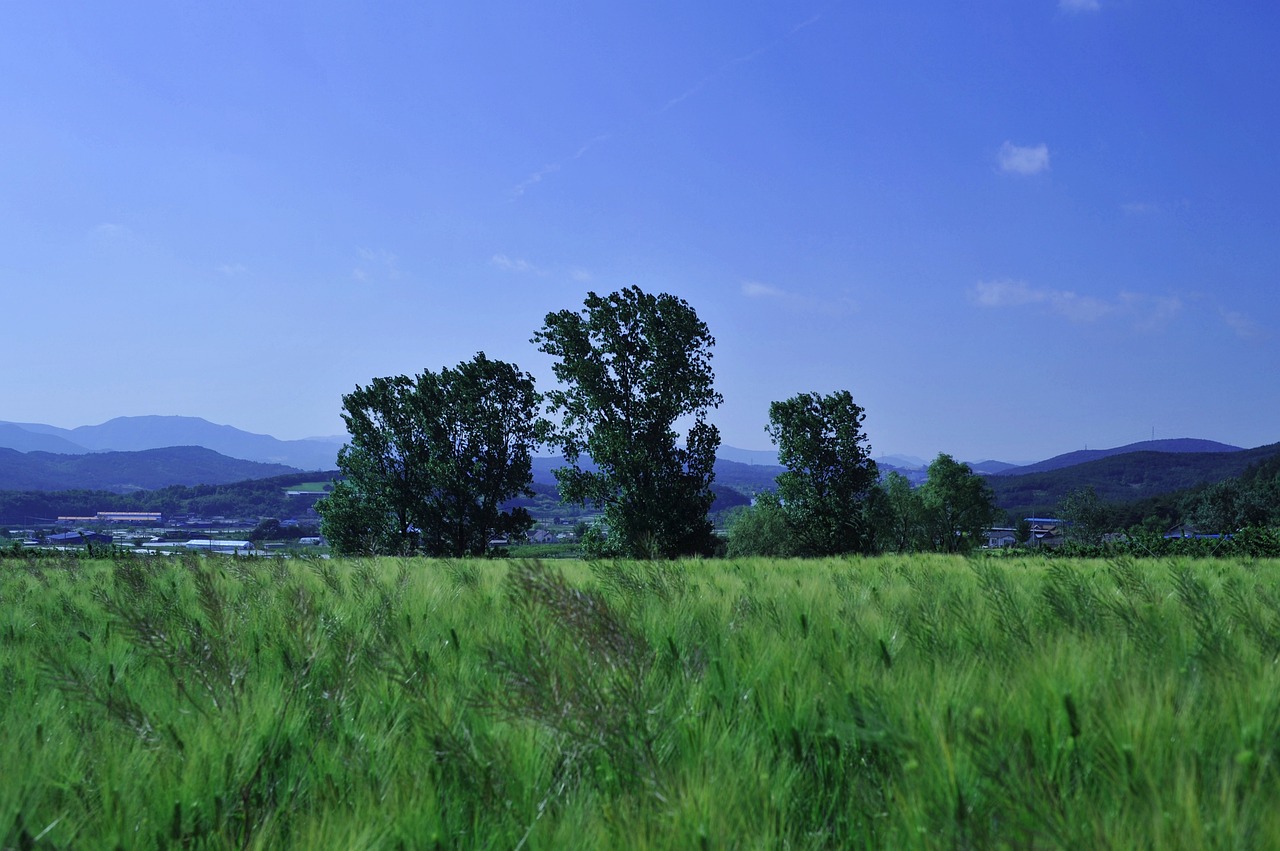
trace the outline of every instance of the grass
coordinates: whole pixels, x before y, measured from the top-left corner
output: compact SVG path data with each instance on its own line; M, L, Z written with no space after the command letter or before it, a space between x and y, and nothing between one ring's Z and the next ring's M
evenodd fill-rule
M1231 848L1280 847L1280 563L1270 561L967 559L937 556L821 561L584 562L371 560L259 561L191 556L162 560L13 559L0 562L0 831L5 848L553 848Z

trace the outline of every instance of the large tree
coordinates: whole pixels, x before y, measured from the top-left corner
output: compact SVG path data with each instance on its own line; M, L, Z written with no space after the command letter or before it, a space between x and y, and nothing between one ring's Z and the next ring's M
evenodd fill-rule
M689 304L670 294L651 295L631 286L607 296L588 293L581 311L564 310L546 315L543 327L531 339L541 350L557 359L552 370L562 386L547 393L550 411L560 416L551 436L569 464L555 471L564 501L601 506L604 513L604 534L589 539L594 554L639 557L665 557L710 552L715 544L707 514L714 497L710 488L720 432L706 420L708 410L721 404L710 363L714 338ZM682 446L678 445L677 420L690 423ZM583 464L583 455L595 466Z
M788 469L777 477L778 491L785 515L802 554L818 556L870 551L873 541L866 515L866 504L879 476L862 426L866 414L846 389L826 396L808 392L770 404L768 433L779 449L779 462Z
M993 524L997 513L994 503L994 494L989 484L966 464L958 462L946 453L940 453L927 469L927 481L919 488L920 500L924 510L928 538L933 549L944 552L966 552L978 546L983 539L983 532Z
M531 456L541 428L536 414L540 399L531 376L506 362L490 360L481 352L470 361L436 372L426 371L415 377L379 378L343 397L344 417L352 441L339 452L338 464L345 477L317 507L323 517L325 534L339 552L388 551L457 556L482 554L495 534L522 534L532 523L522 507L504 511L501 504L517 495L531 496Z

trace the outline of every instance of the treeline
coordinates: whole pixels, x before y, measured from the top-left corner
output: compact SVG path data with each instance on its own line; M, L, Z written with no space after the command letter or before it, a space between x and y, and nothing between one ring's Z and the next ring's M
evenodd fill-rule
M483 352L457 365L415 375L378 377L342 397L343 416L351 441L339 452L338 465L344 477L318 506L325 535L339 554L386 553L458 556L484 554L497 537L520 537L533 525L527 509L512 500L532 497L532 454L537 446L555 446L567 463L555 471L559 495L565 503L594 506L603 517L582 539L587 556L648 558L713 553L718 545L708 513L716 497L711 489L719 431L707 421L708 410L721 404L710 365L713 337L689 304L670 294L651 295L633 286L603 297L589 292L582 309L549 313L530 341L553 359L558 388L537 392L533 377L513 364L488 358ZM681 437L676 422L688 426Z
M539 445L557 448L567 463L555 471L560 500L601 511L601 520L582 537L583 554L590 558L644 558L715 554L823 556L885 552L965 552L985 544L984 531L1001 522L1016 526L1020 543L1031 537L1024 518L1032 513L1060 515L1074 545L1100 545L1105 534L1126 527L1111 498L1204 480L1206 467L1220 468L1224 459L1206 454L1175 455L1154 466L1140 454L1103 459L1083 466L1111 465L1114 488L1073 488L1070 475L987 480L944 453L933 461L926 483L917 489L896 472L881 480L862 429L864 413L847 391L800 394L771 404L766 430L778 448L781 467L776 492L764 492L730 524L727 545L713 534L710 518L719 434L707 415L722 402L710 364L714 340L691 306L670 294L651 295L633 287L603 297L589 292L581 310L550 313L530 341L551 358L558 387L539 393L530 374L479 353L470 361L413 376L380 377L342 397L343 415L351 441L338 455L342 479L318 506L326 536L339 554L480 555L497 536L518 538L530 528L531 455ZM1180 510L1221 529L1275 523L1274 475L1261 474L1204 489ZM1010 516L999 511L991 481L1007 492L999 504L1024 504L1033 508ZM1241 468L1264 451L1231 453L1230 462ZM1159 515L1138 521L1148 533L1169 518Z

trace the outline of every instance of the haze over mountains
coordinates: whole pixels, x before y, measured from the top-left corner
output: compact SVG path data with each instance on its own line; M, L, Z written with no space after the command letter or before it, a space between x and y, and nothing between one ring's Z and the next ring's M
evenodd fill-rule
M176 485L221 484L260 479L303 471L333 471L344 436L285 441L192 417L171 416L120 417L98 425L66 429L43 424L0 422L0 491L100 490L121 493ZM1208 440L1178 439L1140 442L1110 449L1074 451L1021 467L1001 461L970 462L973 470L989 477L1001 507L1051 506L1074 488L1092 486L1103 499L1125 501L1236 476L1249 465L1280 452L1280 444L1247 449ZM776 452L721 446L716 467L716 488L747 496L772 487L779 471ZM898 472L917 484L925 479L926 460L910 456L882 455L875 459L883 474ZM554 456L534 459L534 483L544 489L554 485L552 470L563 462Z
M200 446L232 458L286 466L306 470L333 470L336 466L337 451L345 441L345 436L323 437L300 440L280 440L271 436L251 433L226 425L215 424L201 418L180 416L134 416L116 418L101 424L67 429L36 423L0 422L0 446L23 452L39 451L74 455L108 451L127 452L182 446Z

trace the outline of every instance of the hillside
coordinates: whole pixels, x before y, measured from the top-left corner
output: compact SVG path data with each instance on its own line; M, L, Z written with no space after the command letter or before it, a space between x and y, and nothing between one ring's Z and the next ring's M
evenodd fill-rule
M190 486L176 485L155 490L121 493L93 490L33 491L0 491L0 524L22 524L48 522L61 515L90 516L99 511L137 511L162 512L167 518L187 516L249 518L274 517L278 518L305 517L314 503L316 495L290 496L289 489L304 482L327 480L334 474L296 472L285 476L213 485L207 484Z
M1250 466L1280 453L1280 443L1246 450L1238 449L1221 452L1193 451L1171 452L1140 451L1117 454L1068 467L1032 473L994 475L987 479L995 492L997 505L1016 515L1030 516L1051 513L1065 496L1075 489L1092 487L1104 502L1128 503L1238 476Z
M1218 454L1245 451L1239 447L1208 440L1185 438L1145 441L1109 449L1093 450L1079 450L1059 455L1033 464L1021 466L1009 466L1003 469L987 471L996 476L1017 476L1051 471L1079 465L1118 455L1145 452L1176 454L1190 454L1199 453Z
M207 448L195 446L181 446L132 452L108 452L74 455L37 451L23 453L13 449L0 448L0 491L54 491L78 489L125 493L138 490L152 490L172 485L218 484L270 477L299 472L296 468L278 464L266 464L227 457Z

